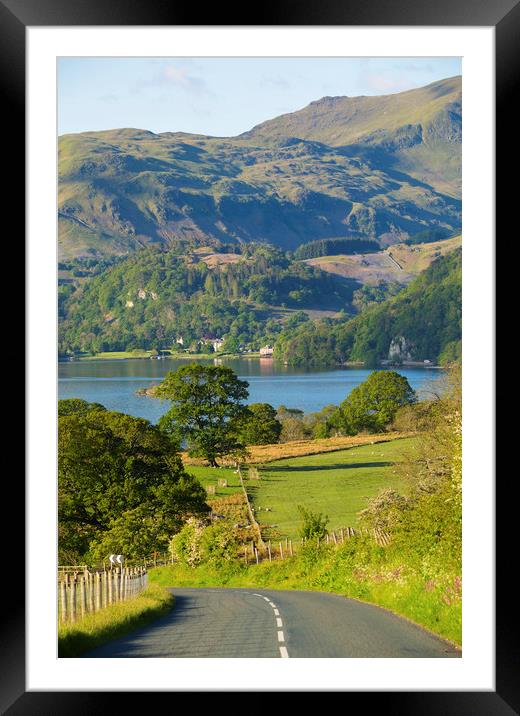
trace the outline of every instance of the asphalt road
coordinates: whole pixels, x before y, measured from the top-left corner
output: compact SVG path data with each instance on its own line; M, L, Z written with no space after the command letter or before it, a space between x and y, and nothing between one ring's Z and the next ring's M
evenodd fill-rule
M461 652L440 639L403 619L377 607L339 596L319 592L237 589L171 588L177 599L174 611L143 628L84 655L91 658L173 657L266 658L359 657L452 658L461 656Z

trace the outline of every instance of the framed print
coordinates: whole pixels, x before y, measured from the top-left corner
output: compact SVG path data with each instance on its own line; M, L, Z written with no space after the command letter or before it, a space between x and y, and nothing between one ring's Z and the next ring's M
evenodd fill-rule
M15 181L8 181L8 212L26 218L28 334L27 475L25 495L12 500L25 508L26 535L7 533L19 556L26 545L26 603L6 613L2 644L2 710L11 714L100 709L102 692L343 691L395 706L399 713L514 713L520 709L507 572L494 556L509 553L515 519L507 517L504 490L495 491L494 303L495 221L513 189L502 180L495 198L495 139L514 136L511 110L518 73L519 5L512 0L485 7L478 3L330 3L298 9L282 2L249 26L208 14L208 24L191 24L192 14L151 4L69 4L0 0L0 56L10 135L25 125L26 193L23 189L21 142L7 142ZM406 583L381 560L406 510L413 511L420 499L401 479L391 439L417 441L419 420L434 420L436 400L423 398L430 375L462 360L462 379L463 421L445 428L443 450L462 450L462 469L451 452L440 473L451 491L462 483L462 569L436 576L454 553L428 551L412 557L423 582L406 604L385 585ZM139 648L123 631L80 652L57 650L56 616L62 625L138 594L152 574L172 579L174 562L219 568L233 550L242 576L197 583L209 599L216 594L222 615L195 600L189 579L178 586L173 622L193 611L202 621L186 635L191 648L169 651L163 637L140 632ZM364 382L393 379L400 403L378 424L378 403L360 405L337 391L339 361L362 396ZM183 384L221 380L208 405L225 389L225 420L188 420L192 386L181 403ZM348 598L352 615L309 601L305 607L291 600L335 591ZM379 348L384 307L394 313L416 300L411 313ZM365 556L353 569L365 586L330 587L357 548ZM245 568L271 575L278 564L292 592L276 592L284 582L249 582ZM314 581L299 581L290 571L290 559L312 559ZM61 405L60 442L68 475L57 490L57 398ZM132 430L131 451L143 439L121 492L116 484L130 463L124 444ZM439 524L445 524L457 498L440 490ZM333 511L339 500L354 500L352 523ZM348 471L358 479L368 477L355 495L340 483ZM249 643L267 630L278 639L260 652ZM307 631L291 632L292 611L307 619ZM310 476L321 488L300 502L290 491L307 493ZM256 621L262 596L274 624ZM218 589L230 585L237 597L229 607ZM437 483L421 475L424 494L436 495ZM74 506L58 528L58 503ZM225 513L237 493L244 497L238 512ZM131 481L140 469L155 490ZM210 654L202 648L206 628L214 635ZM364 315L374 316L357 335L351 332ZM290 502L303 525L283 515ZM86 458L86 434L99 436ZM95 478L112 470L115 478L97 483ZM227 518L233 522L233 538L223 529ZM327 502L331 479L339 492ZM251 599L242 611L241 592Z

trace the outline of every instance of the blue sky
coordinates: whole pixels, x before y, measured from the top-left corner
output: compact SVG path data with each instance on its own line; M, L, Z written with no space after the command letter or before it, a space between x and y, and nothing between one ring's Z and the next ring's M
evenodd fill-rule
M266 58L60 58L58 62L58 134L126 127L145 129L155 132L181 131L219 136L234 136L267 119L302 108L312 101L327 95L349 96L390 94L425 85L436 80L461 74L461 58Z

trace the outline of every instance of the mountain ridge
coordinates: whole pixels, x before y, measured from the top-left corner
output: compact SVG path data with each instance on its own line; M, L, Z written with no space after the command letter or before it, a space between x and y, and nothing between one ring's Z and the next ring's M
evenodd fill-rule
M344 118L324 109L324 97L299 111L266 121L237 137L224 138L181 132L152 133L148 130L126 128L62 135L59 139L59 257L123 255L153 244L166 245L181 238L197 246L219 241L239 243L270 242L286 250L320 238L374 239L384 246L433 226L456 233L460 228L460 145L461 133L460 78L449 78L418 89L392 95L355 98L335 98ZM320 108L321 126L309 127L309 107ZM287 116L290 130L304 126L303 138L287 133ZM354 119L345 116L345 100Z

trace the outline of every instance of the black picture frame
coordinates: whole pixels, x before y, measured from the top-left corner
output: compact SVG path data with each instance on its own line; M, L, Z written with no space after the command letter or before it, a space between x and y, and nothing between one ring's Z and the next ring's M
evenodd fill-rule
M171 26L202 25L209 26L258 25L314 26L335 25L358 26L490 26L495 27L496 57L497 217L507 217L506 207L514 206L515 183L506 181L507 170L518 154L518 149L508 139L517 135L515 103L520 61L520 0L402 0L326 0L296 3L291 0L264 3L255 9L254 22L233 6L208 5L204 11L204 23L199 23L200 13L195 8L154 0L0 0L0 87L2 91L4 136L18 137L18 142L6 141L4 147L11 168L5 204L19 219L15 232L21 233L20 220L25 214L24 154L20 137L25 121L25 31L27 27L48 26ZM499 483L496 495L497 509L496 680L496 691L348 693L348 709L356 697L362 697L364 708L381 706L386 714L511 714L520 712L520 665L515 614L517 610L515 590L511 581L515 524L511 502ZM89 692L25 692L25 614L21 587L17 582L17 589L9 594L9 608L3 611L0 638L0 711L14 716L18 714L91 714L114 708L116 694ZM12 488L9 512L17 513L17 528L10 527L3 544L14 545L20 555L24 541L24 486L20 479ZM4 580L11 576L9 570L16 565L8 560L4 570ZM131 693L133 704L137 707L142 694ZM20 575L21 566L18 562L15 575ZM117 693L119 705L122 694Z

